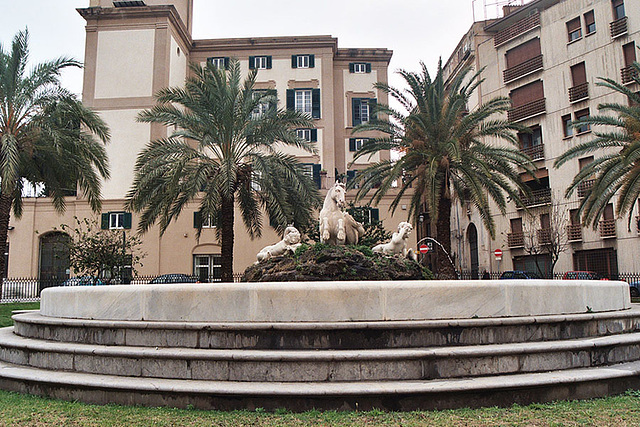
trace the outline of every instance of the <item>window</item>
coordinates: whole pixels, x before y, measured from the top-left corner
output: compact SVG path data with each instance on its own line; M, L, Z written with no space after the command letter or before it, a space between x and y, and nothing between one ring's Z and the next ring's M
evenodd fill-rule
M350 138L349 141L349 150L350 152L354 152L360 150L364 144L368 141L368 138Z
M510 96L512 103L514 108L522 106L544 98L544 90L543 83L540 79L538 81L525 85L511 91Z
M569 42L571 42L580 39L582 36L581 25L580 18L579 17L570 21L566 24L568 33L568 38Z
M371 63L350 63L349 65L349 69L350 73L371 73Z
M253 170L251 173L251 187L253 191L260 192L261 190L261 184L260 184L262 177L262 172L257 170Z
M624 18L626 16L625 12L624 1L622 0L613 0L612 2L614 19L616 20Z
M313 179L318 189L322 188L321 187L321 178L320 173L321 169L321 165L319 164L305 163L307 164L302 164L304 171L305 175L306 175Z
M506 60L506 65L508 69L524 63L536 57L541 55L541 46L539 38L534 38L506 52L505 56Z
M526 149L533 147L538 146L542 144L542 134L540 126L536 125L531 127L531 133L520 133L518 134L521 144L521 148Z
M636 60L636 53L635 42L631 42L624 45L623 46L623 51L624 61L625 67L628 67L632 65Z
M566 138L573 136L573 129L572 124L571 115L566 115L562 117L564 136Z
M573 87L578 86L587 82L586 75L585 62L580 63L575 65L571 67L571 71Z
M249 69L272 69L272 56L249 56Z
M118 229L130 229L132 220L131 213L125 212L110 212L106 213L103 213L101 217L101 229L117 230Z
M584 14L585 26L586 31L585 32L587 35L595 33L596 29L595 19L593 10L592 10Z
M287 110L293 110L309 114L315 119L320 119L320 89L287 89Z
M229 57L212 57L207 59L208 63L217 68L227 68L229 65Z
M261 117L271 110L275 110L277 101L273 100L269 100L269 101L258 103L252 111L252 119L257 119ZM252 94L254 100L260 98L264 96L268 96L277 97L277 94L276 90L269 89L271 90L254 90Z
M201 211L195 211L194 214L193 228L216 228L215 222L210 214L206 216L202 215Z
M297 129L296 132L298 138L305 141L310 142L316 142L317 140L317 129Z
M306 54L304 55L292 55L292 62L291 64L292 68L314 68L315 64L315 55Z
M194 255L194 274L198 279L201 282L219 281L221 278L221 254L206 254L204 255Z
M577 111L575 114L575 118L576 122L585 119L589 118L590 114L589 109L585 109L583 110ZM590 125L588 124L580 124L576 129L576 133L579 134L583 133L591 131L590 130Z
M373 98L352 98L352 120L353 126L369 122L373 117L371 109L371 106L376 104L377 100Z

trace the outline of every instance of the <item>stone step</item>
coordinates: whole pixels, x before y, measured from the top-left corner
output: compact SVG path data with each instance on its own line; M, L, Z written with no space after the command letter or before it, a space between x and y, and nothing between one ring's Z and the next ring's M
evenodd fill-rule
M16 365L0 361L0 385L2 389L56 398L102 404L115 403L119 404L227 410L264 408L268 410L283 408L300 411L313 409L366 410L375 408L393 410L442 409L465 406L470 407L499 405L505 402L523 404L556 400L579 399L622 393L626 390L640 387L640 361L602 367L573 369L540 373L517 374L472 378L418 381L366 381L349 383L333 382L298 383L294 382L247 382L180 380L64 372Z
M124 321L112 321L56 318L44 316L35 311L13 315L16 335L39 339L102 345L236 349L353 349L406 348L550 341L593 337L640 331L640 305L634 304L630 310L602 313L592 313L503 318L418 321L307 323L303 322L287 323L234 322L228 323Z
M20 337L14 334L12 328L0 329L0 360L16 364L44 369L126 376L224 381L301 382L419 380L443 378L455 378L529 372L537 372L609 365L640 359L640 333L622 334L602 337L543 342L421 348L360 350L237 350L174 348L156 348L129 346L110 346L49 341Z

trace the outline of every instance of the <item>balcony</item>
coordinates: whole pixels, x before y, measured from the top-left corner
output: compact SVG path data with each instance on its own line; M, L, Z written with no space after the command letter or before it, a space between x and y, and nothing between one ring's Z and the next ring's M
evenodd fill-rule
M523 105L519 106L513 108L508 111L508 121L520 121L546 112L546 98L542 98L528 103Z
M590 192L593 187L595 180L596 179L591 179L581 182L578 186L578 197L581 198L587 197L588 193Z
M635 69L631 66L627 66L621 69L621 79L623 84L633 83L634 79L634 78L638 78L638 73L636 69Z
M551 203L551 188L541 188L543 189L535 190L531 191L530 196L523 196L522 199L523 202L526 207L530 207L540 205L547 205Z
M589 87L587 82L586 82L579 85L569 88L569 99L571 103L574 103L589 98Z
M497 33L494 37L494 46L498 46L532 29L540 26L540 17L539 13L536 13L518 21L514 24Z
M524 233L522 232L517 232L515 233L509 233L507 234L508 246L511 248L523 247L524 245Z
M537 230L537 234L538 244L543 245L547 245L551 244L551 229L547 228L545 229L541 229Z
M503 71L503 77L505 84L521 77L543 69L543 55L538 56L530 59L520 64L514 66Z
M610 30L612 38L616 38L621 36L627 33L628 29L628 19L626 16L610 23Z
M580 224L572 224L567 226L567 238L568 240L573 242L582 241L582 225Z
M599 224L600 238L616 238L616 226L615 219L608 219L606 220L601 220Z
M542 144L537 144L539 145L530 146L532 147L521 148L522 152L529 156L532 160L538 160L543 159L545 158L544 151L544 145Z

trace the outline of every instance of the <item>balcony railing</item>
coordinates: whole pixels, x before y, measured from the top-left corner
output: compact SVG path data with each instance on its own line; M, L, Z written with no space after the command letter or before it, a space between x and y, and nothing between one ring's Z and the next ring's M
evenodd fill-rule
M581 182L578 186L578 197L582 198L586 197L593 187L595 180L596 179L591 179Z
M544 159L544 146L543 144L539 144L530 147L522 148L522 152L528 155L533 160L537 160Z
M540 27L540 16L538 12L518 21L512 25L501 31L497 33L494 37L494 46L498 46L530 30L536 27Z
M546 112L546 99L542 98L528 103L523 105L519 106L513 108L508 111L508 117L509 121L518 121L541 114Z
M512 248L519 247L523 247L524 245L524 233L522 232L518 232L514 233L509 233L507 234L508 246Z
M570 241L582 241L582 225L580 224L572 224L567 226L567 239Z
M623 35L627 33L628 29L628 19L626 16L622 18L612 22L610 24L611 37L616 38Z
M607 220L600 220L599 226L600 236L603 238L607 238L616 237L616 226L615 219L609 219Z
M524 62L520 64L514 66L503 71L503 78L505 83L512 81L518 78L543 69L543 56L539 55Z
M589 90L588 81L579 85L569 88L569 98L571 103L590 98L589 97Z
M551 243L551 229L547 228L545 229L541 229L537 230L537 234L538 242L541 245L547 245Z
M627 66L621 69L621 79L623 84L627 84L633 82L634 77L637 78L638 76L637 70L635 69L631 66Z
M546 205L551 203L551 188L544 188L542 189L532 191L529 196L524 195L522 199L525 206L528 207L539 205Z

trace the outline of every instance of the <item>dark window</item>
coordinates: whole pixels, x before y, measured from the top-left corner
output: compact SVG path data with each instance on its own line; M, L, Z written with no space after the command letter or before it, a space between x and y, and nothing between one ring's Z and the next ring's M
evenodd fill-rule
M579 121L583 119L587 119L590 115L589 108L575 112L575 121ZM578 134L590 131L590 125L588 124L580 124L576 129L577 134Z
M374 118L372 107L376 104L377 100L373 98L352 98L352 120L353 126L368 122Z
M217 68L228 68L229 64L229 57L209 57L211 58L207 58L207 62Z
M535 38L518 46L506 52L506 65L508 69L514 67L538 56L541 55L541 47L539 38Z
M523 231L523 227L522 218L514 218L510 220L511 228L511 232L514 233L522 233Z
M580 225L581 223L580 218L578 214L578 209L571 209L569 213L571 226L572 225Z
M320 119L321 115L320 100L320 89L287 89L286 108L289 110L294 110L309 114L315 119Z
M624 1L622 0L613 0L612 2L614 19L616 20L621 19L626 16L625 12Z
M203 283L216 281L220 281L221 277L221 255L217 254L207 254L203 255L193 255L194 265L194 274L198 279L198 281Z
M566 27L567 25L568 38L569 42L579 39L582 37L581 25L580 19L579 17L567 22Z
M349 141L349 150L350 152L354 152L360 150L364 144L368 141L368 138L350 138Z
M371 73L371 63L349 63L349 72L352 73Z
M272 69L272 56L249 56L249 69Z
M564 134L565 137L569 137L573 135L573 129L572 124L571 115L566 115L562 117L563 128Z
M542 81L538 80L538 81L532 83L518 88L512 91L510 95L512 102L514 108L517 107L528 104L534 101L539 100L544 98L544 90Z
M578 86L587 82L586 77L586 73L585 64L586 63L582 62L571 67L572 82L574 87Z
M542 143L542 136L541 127L538 125L531 127L531 133L527 133L523 132L518 134L521 144L521 148L525 149L541 145Z
M315 56L311 54L304 54L302 55L292 55L291 60L291 64L292 68L315 68Z
M595 21L594 12L593 10L588 12L584 15L586 34L591 34L595 32L596 30L596 26Z
M635 42L630 42L630 43L623 45L624 64L628 67L629 66L633 64L636 60L636 55Z
M102 214L101 219L101 229L131 229L132 219L131 213L127 212L108 212Z

